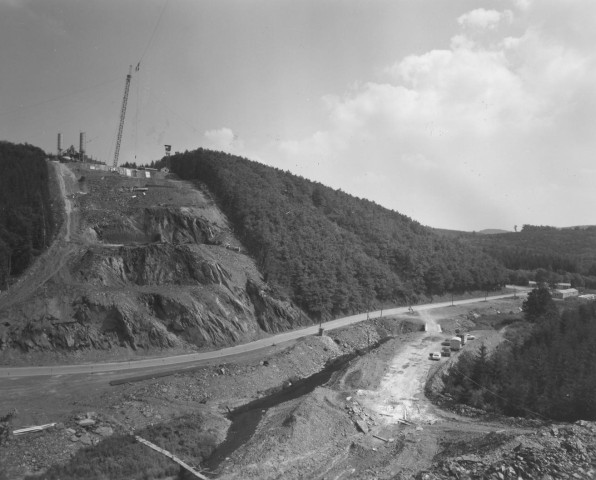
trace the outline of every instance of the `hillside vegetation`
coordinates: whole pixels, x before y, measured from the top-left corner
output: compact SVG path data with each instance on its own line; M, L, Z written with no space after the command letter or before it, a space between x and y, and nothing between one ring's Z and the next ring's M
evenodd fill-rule
M466 242L442 237L409 218L364 199L360 199L280 170L224 153L199 149L170 157L172 170L182 178L199 180L215 195L218 205L232 222L237 235L256 261L267 281L292 299L313 317L322 318L363 310L384 303L415 303L419 300L452 291L489 290L505 281L504 269L494 260Z
M460 234L459 238L464 238L490 255L511 271L510 280L522 284L529 279L550 283L561 281L571 282L574 287L596 288L596 226L568 228L564 229L545 226L524 225L520 232L489 235L467 234Z
M19 275L29 266L33 258L52 242L55 229L55 225L50 196L48 167L45 158L45 153L39 148L29 145L18 145L0 140L0 290L5 289L10 276Z
M530 333L522 338L514 338L492 355L488 355L486 347L482 345L476 353L464 352L457 363L444 378L447 392L458 402L467 403L476 407L493 409L508 415L546 417L558 420L573 421L579 419L592 420L596 419L596 337L596 306L594 302L558 310L547 289L543 287L530 293L524 304L525 318L535 324Z

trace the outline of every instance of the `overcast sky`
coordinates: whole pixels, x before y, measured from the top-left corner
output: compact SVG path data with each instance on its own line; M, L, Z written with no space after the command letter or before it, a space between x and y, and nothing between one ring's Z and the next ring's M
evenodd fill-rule
M0 139L33 144L55 153L57 132L62 132L65 146L78 145L80 131L86 131L88 154L111 165L128 65L141 65L132 78L120 160L145 163L162 157L164 143L179 151L206 147L237 154L298 174L401 212L426 225L459 230L508 229L525 224L563 226L595 224L596 193L596 2L592 0L33 0L0 0Z

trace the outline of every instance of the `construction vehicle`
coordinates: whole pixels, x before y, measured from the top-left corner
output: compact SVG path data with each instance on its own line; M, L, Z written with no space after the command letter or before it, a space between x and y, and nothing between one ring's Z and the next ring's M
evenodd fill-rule
M461 350L462 345L461 338L456 336L457 337L453 337L450 342L450 349L453 351L457 351Z
M448 357L452 356L451 355L451 351L450 346L443 346L441 352L441 356Z
M461 342L461 345L464 346L467 342L468 338L468 334L466 333L458 333L456 336L460 338Z

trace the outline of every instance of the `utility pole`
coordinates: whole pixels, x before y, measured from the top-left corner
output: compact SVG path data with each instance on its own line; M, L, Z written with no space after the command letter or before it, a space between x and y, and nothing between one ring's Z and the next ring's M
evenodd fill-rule
M62 145L62 133L58 133L57 138L57 156L61 158L63 150Z
M80 133L79 150L79 160L82 162L86 161L85 160L86 146L86 133L81 131Z
M113 166L115 169L118 165L118 161L119 153L121 142L124 123L126 110L129 91L132 74L132 64L129 68L129 72L126 78L124 94L121 109L119 125L115 150L113 162Z

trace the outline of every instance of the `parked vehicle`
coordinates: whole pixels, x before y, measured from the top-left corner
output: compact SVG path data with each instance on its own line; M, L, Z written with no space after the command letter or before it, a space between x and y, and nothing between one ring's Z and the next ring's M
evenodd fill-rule
M469 338L467 333L461 333L456 336L459 337L461 341L461 344L462 346L466 344Z
M438 352L431 352L429 355L429 359L434 360L440 360L441 356Z
M451 355L451 353L450 346L446 346L444 347L443 347L441 352L441 356L448 357L452 356Z
M450 342L450 349L454 351L458 351L461 350L462 344L461 339L458 337L453 337Z
M473 335L468 335L468 340L475 340L475 336Z
M451 344L449 339L445 340L441 343L442 346L446 346L449 347L450 345Z

